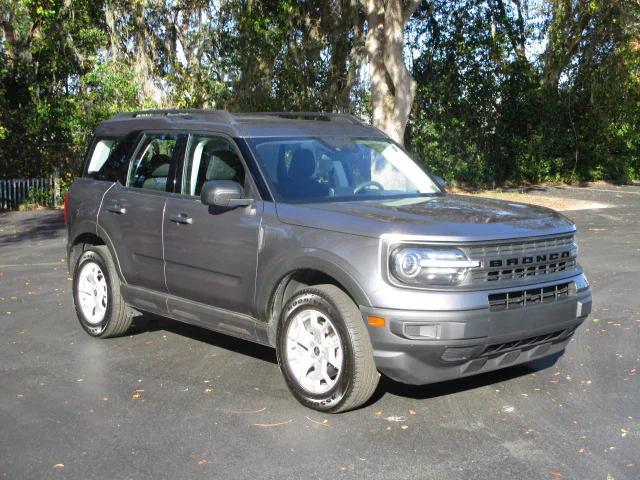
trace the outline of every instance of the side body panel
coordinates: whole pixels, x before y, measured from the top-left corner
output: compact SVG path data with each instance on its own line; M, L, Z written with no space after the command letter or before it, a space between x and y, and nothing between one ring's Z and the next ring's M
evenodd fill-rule
M163 228L167 286L170 294L193 301L244 314L253 315L256 271L260 224L264 202L257 201L248 207L225 209L203 205L198 198L172 195L168 198Z
M143 189L128 188L116 183L105 195L98 219L99 226L108 236L115 250L122 273L127 283L159 291L166 292L161 231L166 193Z
M316 270L334 278L344 287L355 302L361 305L371 306L370 293L366 288L368 276L373 281L376 274L370 268L376 268L378 240L373 238L296 226L283 223L278 219L275 204L265 203L262 226L263 230L263 238L259 255L256 301L259 318L269 320L269 301L279 281L297 269L309 269Z
M97 232L97 222L99 209L104 195L107 190L112 187L113 183L105 181L94 180L85 178L79 178L72 183L69 192L68 208L67 241L67 249L68 253L76 240L83 234L99 235ZM69 270L71 273L75 266L70 263L75 260L68 254Z

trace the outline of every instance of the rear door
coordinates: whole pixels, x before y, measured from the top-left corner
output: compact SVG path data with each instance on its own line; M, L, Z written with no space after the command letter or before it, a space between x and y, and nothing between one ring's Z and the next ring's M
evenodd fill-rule
M182 169L180 194L171 195L167 202L164 223L164 241L167 285L169 293L186 299L240 313L252 314L254 300L259 231L263 205L258 199L251 206L227 209L207 206L201 203L199 195L204 182L210 180L233 180L244 186L245 197L256 198L257 194L240 154L233 142L225 137L212 134L190 136Z
M162 223L167 192L173 189L180 141L183 137L174 133L143 133L133 154L125 185L117 181L105 195L99 215L99 226L108 234L116 252L120 266L127 283L159 291L166 292L162 245Z

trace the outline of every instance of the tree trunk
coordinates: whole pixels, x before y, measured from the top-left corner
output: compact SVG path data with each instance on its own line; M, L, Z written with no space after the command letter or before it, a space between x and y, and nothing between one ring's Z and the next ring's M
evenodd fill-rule
M569 64L577 51L580 43L585 34L585 30L592 18L591 5L587 0L581 0L575 5L557 0L553 0L552 5L552 19L549 29L547 44L543 57L542 84L550 90L557 91L562 73Z
M368 28L366 46L371 82L371 91L373 118L373 125L382 130L399 143L404 143L404 134L416 91L416 84L403 60L403 51L404 29L409 19L419 4L421 0L362 0L366 13Z

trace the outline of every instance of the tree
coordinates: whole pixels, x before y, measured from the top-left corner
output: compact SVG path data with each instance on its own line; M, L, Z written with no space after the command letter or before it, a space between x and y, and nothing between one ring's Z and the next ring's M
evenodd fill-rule
M234 110L322 110L352 112L361 106L358 74L362 56L364 19L359 5L349 0L276 0L260 2L241 0L229 0L222 3L220 26L221 56L225 58L226 70L232 92L227 105Z
M398 142L404 143L404 134L411 110L416 90L416 83L404 63L403 54L405 26L420 3L420 0L361 0L366 12L367 26L366 48L369 68L371 87L372 119L373 125L381 129Z

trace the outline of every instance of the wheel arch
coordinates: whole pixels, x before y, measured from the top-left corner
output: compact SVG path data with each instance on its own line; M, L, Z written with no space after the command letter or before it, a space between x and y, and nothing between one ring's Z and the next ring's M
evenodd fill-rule
M72 275L74 266L82 254L87 248L87 246L96 246L101 245L106 246L114 261L118 275L121 281L125 281L121 271L117 256L113 248L113 246L107 235L102 236L97 234L96 231L85 231L78 232L68 244L67 251L68 272Z
M258 291L257 303L259 318L265 319L269 326L268 331L268 343L275 346L276 331L282 309L286 303L298 290L310 286L324 284L332 284L344 291L353 301L357 305L371 306L370 300L355 278L344 269L332 262L307 257L302 259L291 260L285 263L280 263L280 267L263 278L277 279L268 288L264 287Z

